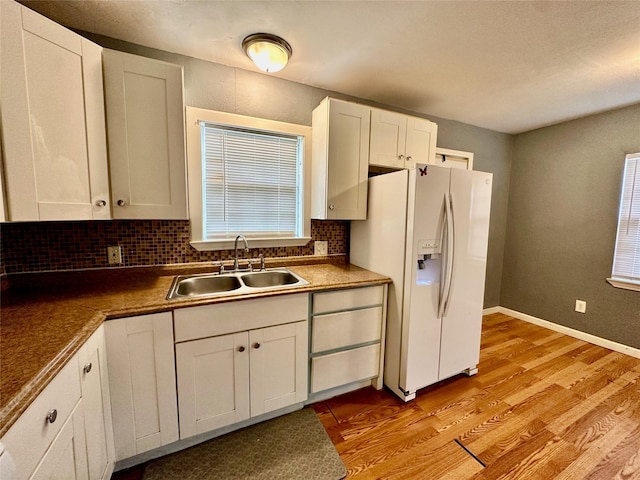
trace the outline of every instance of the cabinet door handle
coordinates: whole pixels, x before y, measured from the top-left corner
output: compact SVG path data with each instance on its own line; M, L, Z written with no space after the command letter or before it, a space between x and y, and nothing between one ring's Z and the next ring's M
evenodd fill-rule
M86 374L90 373L90 372L92 368L92 364L93 363L89 362L83 368L84 373Z
M239 346L237 350L240 352L244 352L245 351L245 347L243 346Z
M258 349L259 349L261 345L259 345L261 344L257 342L253 344L253 348Z
M405 158L404 154L400 154L399 156L398 154L398 158L401 160L404 160Z
M47 422L52 424L53 423L56 421L58 412L57 411L56 409L52 409L47 415L46 418Z
M412 161L412 156L407 156L407 161L410 162Z
M107 203L106 201L101 199L102 200L98 200L95 202L95 206L100 207L104 207L108 204Z
M117 203L118 206L123 207L127 204L127 201L124 199L118 199L116 203Z
M335 210L335 206L334 204L330 204L329 206L329 210Z

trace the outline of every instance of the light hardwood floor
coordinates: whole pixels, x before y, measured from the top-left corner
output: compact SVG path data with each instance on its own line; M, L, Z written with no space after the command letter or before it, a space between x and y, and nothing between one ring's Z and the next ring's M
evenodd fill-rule
M431 480L556 479L579 480L640 479L640 360L500 314L484 316L481 357L478 374L473 377L459 376L420 391L415 401L404 403L385 390L379 392L369 388L318 403L314 407L347 467L349 479L424 479Z

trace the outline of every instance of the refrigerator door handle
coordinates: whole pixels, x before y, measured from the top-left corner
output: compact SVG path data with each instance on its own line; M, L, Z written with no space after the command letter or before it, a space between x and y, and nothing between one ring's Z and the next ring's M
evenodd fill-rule
M445 241L447 237L448 210L447 207L447 193L444 197L443 214L443 221L440 238L441 251L440 270L440 284L438 302L438 318L441 318L444 310L444 295L446 288L446 278L447 274L446 263L446 255L447 253Z
M453 198L451 194L449 194L449 200L447 204L449 207L449 211L447 217L448 222L447 229L448 230L447 235L447 282L446 295L444 299L444 307L443 316L447 316L448 309L450 302L451 290L452 286L455 257L455 219L453 203Z
M444 309L444 285L447 272L446 269L446 260L445 262L446 246L445 242L447 231L447 196L445 193L444 198L444 203L442 207L443 213L442 229L440 232L440 243L441 247L440 256L440 287L438 290L438 318L442 317L442 312Z
M452 237L453 233L453 222L451 206L448 194L445 194L445 214L443 230L447 233L443 235L446 239L446 243L442 243L443 247L443 251L441 265L441 294L438 312L438 318L442 318L446 313L446 309L451 288L453 253L452 247L453 247Z

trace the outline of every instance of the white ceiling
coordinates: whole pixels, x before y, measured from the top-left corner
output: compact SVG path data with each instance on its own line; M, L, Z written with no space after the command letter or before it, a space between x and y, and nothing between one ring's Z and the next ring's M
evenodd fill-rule
M24 4L69 27L248 70L257 70L241 49L242 38L251 33L266 32L280 35L291 44L294 53L288 66L274 76L421 113L456 120L502 132L517 133L573 118L640 102L640 1L309 1L131 0L24 0Z

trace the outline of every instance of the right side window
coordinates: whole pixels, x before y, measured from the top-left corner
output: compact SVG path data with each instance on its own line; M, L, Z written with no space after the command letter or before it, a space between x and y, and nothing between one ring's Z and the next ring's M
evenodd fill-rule
M618 220L618 225L614 258L611 278L607 279L614 287L623 288L640 291L640 153L626 155Z

